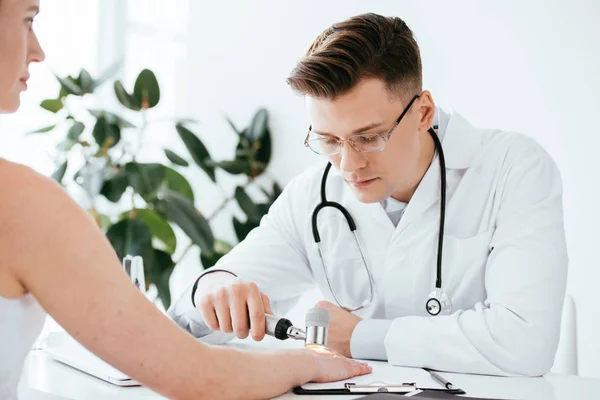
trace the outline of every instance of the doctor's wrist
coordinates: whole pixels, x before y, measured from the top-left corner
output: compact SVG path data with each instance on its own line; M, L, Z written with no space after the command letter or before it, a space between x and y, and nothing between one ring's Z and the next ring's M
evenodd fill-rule
M209 280L212 286L219 284L228 282L237 279L237 275L231 272L224 270L215 269L207 271L200 275L195 282L192 289L191 296L192 305L196 308L197 300L197 294L200 295L206 291L201 289L203 285L207 284ZM201 290L197 291L200 285Z

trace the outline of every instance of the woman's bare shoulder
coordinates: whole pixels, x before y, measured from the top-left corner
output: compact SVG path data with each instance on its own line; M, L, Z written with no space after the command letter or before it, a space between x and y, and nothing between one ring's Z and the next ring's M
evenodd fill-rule
M58 183L26 166L4 160L0 162L0 238L8 236L12 238L8 242L24 240L30 241L40 239L40 235L46 234L50 231L62 230L74 218L81 221L81 215L90 218L88 214L76 204L62 187ZM4 245L0 241L0 246Z
M10 208L19 206L18 209L22 210L25 205L43 204L58 197L64 200L69 197L59 184L51 179L24 165L0 159L0 201L0 213L6 212L8 207L10 212L19 211Z

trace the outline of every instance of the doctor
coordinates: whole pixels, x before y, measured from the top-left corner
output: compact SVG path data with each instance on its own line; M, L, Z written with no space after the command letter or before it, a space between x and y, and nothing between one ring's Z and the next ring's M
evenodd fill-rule
M568 260L564 238L561 179L555 163L537 142L517 133L475 128L458 113L444 111L435 105L431 93L422 89L422 70L419 49L410 29L401 19L366 13L331 26L318 37L290 75L287 83L304 96L311 125L304 144L325 158L323 164L305 172L289 183L260 225L213 268L203 273L169 310L170 317L195 336L219 342L232 336L264 338L264 312L284 315L308 289L318 286L326 299L318 304L331 310L330 347L353 358L388 360L391 364L469 373L538 376L550 370L558 342Z

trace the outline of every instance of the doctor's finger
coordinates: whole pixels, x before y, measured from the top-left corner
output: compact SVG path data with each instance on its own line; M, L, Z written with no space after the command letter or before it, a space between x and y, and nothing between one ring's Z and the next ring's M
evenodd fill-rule
M274 315L274 313L271 308L270 301L269 297L265 294L261 292L262 303L265 311L265 313L269 314Z
M204 296L200 301L198 307L206 324L209 329L214 330L219 330L219 324L216 313L215 309L214 304L210 296Z
M266 325L266 321L265 314L266 310L263 304L263 301L261 297L261 292L257 290L251 290L247 298L248 314L250 321L251 330L253 339L259 341L263 339L265 335Z
M248 337L250 327L248 317L248 309L246 301L244 297L234 294L230 301L230 310L233 331L236 337L240 339L244 339Z
M233 332L233 330L230 312L230 308L229 303L225 300L218 297L214 304L215 310L217 316L219 327L222 332L229 333Z

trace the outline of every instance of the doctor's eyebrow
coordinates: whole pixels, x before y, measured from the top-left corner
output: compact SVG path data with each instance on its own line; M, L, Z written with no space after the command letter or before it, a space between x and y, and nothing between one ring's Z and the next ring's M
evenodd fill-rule
M40 9L38 5L34 5L29 7L26 9L26 12L33 12L36 17L40 12Z
M385 124L382 122L376 122L370 124L354 130L352 133L352 135L356 134L360 134L370 130L376 128L383 126ZM336 138L340 138L339 137L330 133L313 130L311 131L315 133L322 136L327 136Z

